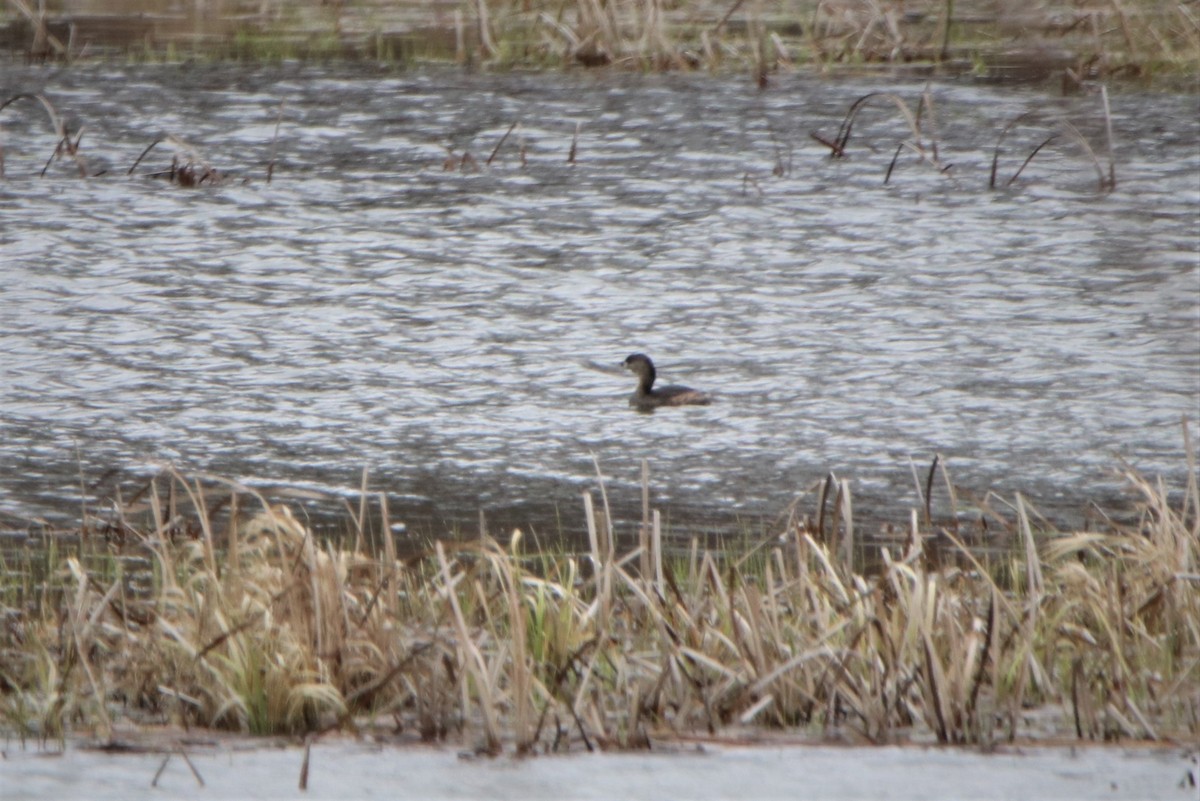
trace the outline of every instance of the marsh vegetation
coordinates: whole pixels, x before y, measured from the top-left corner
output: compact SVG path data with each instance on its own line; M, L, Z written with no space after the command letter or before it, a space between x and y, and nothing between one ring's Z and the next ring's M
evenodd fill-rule
M645 748L656 738L786 729L869 744L918 740L985 745L1018 738L1066 736L1085 741L1194 738L1200 730L1200 493L1191 449L1188 486L1175 488L1128 472L1135 514L1085 530L1055 531L1021 498L986 513L991 548L971 547L957 524L916 511L898 514L897 539L867 563L854 556L850 484L833 479L800 504L773 537L719 548L664 549L659 515L648 506L634 531L614 528L603 483L581 496L589 544L579 552L516 532L481 532L398 553L385 498L363 486L358 507L347 506L344 538L317 540L304 522L300 504L279 504L231 480L165 471L146 484L144 493L86 521L73 539L50 536L6 553L0 588L0 722L11 735L46 741L83 731L109 740L118 721L217 728L252 734L298 734L381 726L428 741L454 740L490 753Z
M63 0L41 4L9 3L0 14L0 30L8 47L36 59L70 60L117 52L136 59L227 58L256 61L295 58L350 58L402 63L431 59L505 67L558 65L607 66L645 70L749 68L762 82L775 70L801 64L829 70L840 65L934 63L982 73L1035 75L1062 74L1069 80L1187 74L1200 60L1200 22L1190 4L1132 0L1099 4L991 2L975 0L939 0L890 4L853 0L621 0L414 2L350 0L315 5L287 0L184 4L165 9L160 4L132 1L121 4Z

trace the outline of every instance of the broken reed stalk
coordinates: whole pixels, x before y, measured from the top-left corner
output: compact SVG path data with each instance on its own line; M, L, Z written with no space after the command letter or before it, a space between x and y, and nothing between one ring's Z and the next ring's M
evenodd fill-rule
M756 16L749 24L747 33L750 40L750 49L752 56L753 74L756 85L760 90L766 89L769 84L768 74L769 70L766 53L766 37L760 21Z
M913 480L918 502L918 506L925 510L925 522L927 527L931 527L932 523L929 512L930 506L928 499L928 492L927 485L924 490L917 471L916 463L910 455L909 462L910 472Z
M949 474L946 459L939 454L935 454L935 458L939 463L946 491L950 504L950 526L954 531L958 531L958 519L959 511L957 494L953 483Z
M27 19L33 27L34 39L30 49L30 55L45 57L44 52L40 50L40 45L48 45L58 56L67 57L70 49L57 37L49 32L47 25L44 4L40 3L36 14L26 0L10 0Z
M210 517L205 506L205 492L197 480L194 488L187 479L172 468L170 471L176 480L184 489L197 513L197 519L201 528L204 564L212 575L218 575L217 557Z
M68 565L77 583L77 588L73 613L70 617L71 644L74 648L74 658L82 667L98 712L99 733L102 740L110 740L113 732L112 722L106 707L105 698L89 655L92 651L93 642L91 635L101 612L113 598L121 586L121 579L117 579L98 603L95 612L89 616L86 625L84 620L88 600L89 578L83 571L82 567L73 559L68 559Z
M711 30L711 35L719 35L724 27L732 16L743 4L744 0L735 0L723 16Z
M1035 147L1005 184L1006 187L1011 186L1019 177L1024 170L1032 161L1035 156L1045 147L1053 142L1057 137L1056 133L1045 139ZM994 177L994 166L993 168L993 179Z
M475 6L480 47L485 58L494 58L498 51L492 35L487 0L475 0Z
M945 61L948 59L951 39L951 33L954 20L954 0L945 0L945 5L941 21L942 27L941 45L939 51L938 60Z
M1104 191L1113 189L1115 185L1115 168L1110 159L1109 171L1107 176L1099 158L1086 138L1074 125L1067 121L1062 121L1061 124L1069 136L1078 143L1085 153L1090 159L1097 173L1098 179L1098 191Z
M353 549L356 553L362 551L363 541L367 511L369 468L364 464L361 473L359 492L359 502L357 514L351 512L352 520L354 524L355 538Z
M598 588L598 625L601 631L609 630L613 601L613 571L616 548L611 515L604 482L598 459L593 453L593 459L597 475L598 486L602 501L604 518L598 526L590 492L585 493L584 497L589 537L593 547L593 560L596 570L594 579Z
M398 559L395 538L391 528L388 502L386 492L378 492L381 519L380 526L380 536L383 541L383 555L388 576L392 575L396 568ZM393 610L397 610L397 605L393 603ZM393 601L397 600L394 595Z
M279 106L270 149L270 157L268 163L266 174L266 179L267 185L271 183L277 156L277 149L281 125L285 107L285 101L281 100Z
M510 668L510 704L513 708L513 727L516 740L516 749L519 756L531 753L535 745L535 726L532 707L534 682L530 662L526 612L522 594L523 590L522 571L516 550L520 538L514 535L512 559L497 549L490 561L494 572L500 579L507 607L508 625L508 641L511 647Z
M206 184L212 185L221 183L224 179L221 173L204 160L196 148L174 134L167 134L155 140L145 148L127 171L125 175L132 175L135 169L156 146L165 142L170 144L175 150L169 170L151 173L151 177L166 177L179 186L190 187Z
M81 129L75 139L72 141L70 133L64 130L61 134L55 150L47 160L39 176L44 177L52 163L65 152L73 158L80 173L80 177L88 178L86 166L78 154L79 145L83 135L83 129Z
M581 494L584 506L584 513L588 536L590 558L594 571L598 574L603 561L600 545L599 532L594 509L594 504L590 490L586 490Z
M312 738L306 736L305 741L304 754L299 775L298 788L301 791L307 791L308 787L309 772L311 752Z
M784 149L781 145L772 127L769 118L766 122L767 130L774 151L775 161L771 173L776 177L786 177L791 175L793 167L793 149L790 144L786 150L786 160L784 156ZM743 180L743 194L745 189L746 175Z
M1033 116L1033 112L1024 112L1008 122L1001 131L993 151L993 158L991 164L989 183L989 188L995 189L997 180L999 155L1004 141L1011 131L1015 129L1017 125ZM1040 145L1035 152L1041 149Z
M661 515L659 510L655 509L652 514L653 518L652 527L652 547L654 566L654 578L656 591L661 598L664 592L664 570L663 565L662 542Z
M602 526L598 525L592 497L590 491L584 491L583 496L593 571L592 581L596 589L595 611L597 628L602 632L609 631L611 616L613 591L611 550L608 541L607 533Z
M841 540L841 552L843 564L847 569L851 569L853 564L854 542L854 532L851 494L849 480L843 479L839 486L840 513L842 518L843 534Z
M519 120L515 120L509 127L494 147L486 161L485 164L490 166L501 148L512 132L519 125Z
M885 173L884 184L888 184L895 167L897 165L900 154L904 149L904 142L897 145L892 158Z
M165 141L166 137L161 137L151 142L141 153L135 161L127 171L126 175L132 175L133 173L144 158L159 144Z
M643 458L641 462L641 485L642 519L638 531L638 543L641 550L639 565L639 571L643 582L649 582L652 553L650 538L651 521L650 516L649 489L649 471L648 460Z
M1189 519L1193 519L1193 525L1190 533L1193 538L1200 540L1200 475L1198 475L1196 449L1191 436L1188 416L1184 415L1181 420L1181 425L1187 464L1188 475L1183 504L1180 514L1180 519L1185 521ZM1193 566L1200 569L1200 565Z
M567 50L568 60L573 59L579 51L581 44L581 40L572 29L544 11L539 13L537 21L546 26L561 36L567 45Z
M1116 185L1111 117L1106 90L1102 87L1102 94L1108 140L1109 161L1107 174L1095 150L1079 130L1067 120L1058 121L1060 132L1053 133L1039 143L1024 160L1018 169L1005 183L1006 187L1011 186L1040 151L1064 134L1077 143L1093 164L1097 174L1098 184L1098 191L1111 191ZM1017 126L1034 117L1035 112L1025 112L1012 119L1002 130L994 148L989 180L989 189L996 189L998 174L998 162L1004 140Z
M942 164L939 152L937 127L932 94L928 85L922 94L915 114L901 97L891 93L881 92L868 93L852 103L845 116L834 139L830 140L815 132L810 132L810 137L830 149L831 158L844 158L857 115L874 99L883 98L896 107L908 126L912 138L897 144L885 172L884 183L888 184L903 151L907 149L942 173L948 172L951 165ZM1093 164L1097 172L1099 191L1110 191L1116 186L1114 144L1111 113L1106 87L1100 86L1104 115L1108 157L1107 172L1094 148L1073 124L1064 120L1058 124L1062 132L1077 143ZM1002 129L994 149L989 178L989 188L996 189L998 182L998 164L1003 142L1018 125L1035 116L1034 112L1025 112L1012 120ZM1053 133L1036 146L1005 184L1011 186L1039 152L1057 139L1060 133Z
M1041 561L1039 557L1037 547L1029 520L1023 496L1018 492L1017 501L1018 524L1022 542L1025 550L1025 558L1027 589L1032 595L1032 606L1037 606L1044 591L1044 580L1041 569Z
M902 98L892 93L874 92L866 94L852 103L839 127L838 133L832 142L814 132L810 133L811 138L830 148L830 158L843 158L858 114L874 99L882 99L891 103L900 113L911 133L911 139L898 144L885 175L885 185L889 180L904 147L911 149L919 158L942 173L948 172L948 166L942 164L938 155L935 125L929 147L925 146L920 119L922 111L927 105L928 87L921 99L915 114ZM928 106L931 117L933 111L931 97Z
M927 82L919 101L916 117L917 126L924 130L929 130L930 147L934 163L939 163L938 148L938 142L940 135L937 123L931 84Z
M581 126L581 122L577 122L567 158L567 163L574 165L576 162L577 149Z
M836 485L837 480L831 471L820 483L820 491L818 505L818 518L816 528L817 537L822 541L826 541L825 526L825 521L827 505L830 492L830 487Z
M1111 191L1116 188L1115 164L1115 148L1111 112L1106 85L1101 84L1100 91L1103 106L1108 154L1108 164L1109 168L1107 188ZM1121 16L1123 24L1125 20L1123 12Z
M604 536L605 551L604 555L606 564L615 561L616 547L611 511L608 499L607 491L598 457L593 453L593 461L597 477L597 481L603 507L604 518L602 532Z
M484 731L488 753L498 753L501 747L502 737L488 666L467 625L455 587L458 582L452 574L441 540L435 542L435 551L445 593L452 613L451 617L456 629L458 640L457 647L460 654L459 663L464 666L473 678L483 716Z
M455 8L454 13L454 19L455 41L456 45L455 52L455 63L460 65L468 63L469 59L466 47L466 36L464 18L461 8Z
M182 748L178 748L165 754L163 759L152 780L151 787L156 788L159 780L172 756L177 754L184 760L191 774L201 788L205 787L205 783L201 775L196 767Z
M932 486L935 474L940 461L940 454L935 454L926 477L924 496L924 504L926 525L932 529Z
M55 149L47 161L39 176L44 177L50 165L65 152L73 159L81 177L89 177L86 163L78 151L83 132L82 128L74 140L54 106L45 95L38 93L20 93L10 97L0 104L0 113L16 100L29 99L39 102L47 114L57 139ZM0 152L0 168L3 163L2 152ZM3 174L0 169L0 178Z
M908 126L913 136L915 144L920 145L921 135L920 127L916 117L903 99L893 93L879 92L872 92L860 97L852 103L843 119L834 142L832 156L837 157L843 157L851 134L854 122L858 115L866 106L869 101L878 98L886 100L893 104L901 114Z

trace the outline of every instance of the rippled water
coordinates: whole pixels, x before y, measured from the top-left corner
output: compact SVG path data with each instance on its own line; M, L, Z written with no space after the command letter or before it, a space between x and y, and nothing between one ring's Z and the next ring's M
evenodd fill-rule
M641 458L649 458L656 503L677 521L722 528L736 517L772 516L827 470L852 478L857 502L899 512L914 499L909 465L943 454L957 483L975 490L1027 491L1039 502L1072 510L1111 486L1118 455L1150 473L1185 474L1180 416L1196 414L1200 391L1199 118L1196 96L1114 94L1118 189L1098 194L1093 164L1065 137L1043 149L1009 190L987 190L992 150L1002 127L1026 111L1034 117L1009 137L999 173L1007 178L1060 118L1072 121L1103 154L1103 120L1098 96L1059 97L1039 90L933 83L945 176L905 155L886 186L883 174L905 130L893 110L869 110L856 125L848 159L834 161L809 132L832 138L850 102L870 90L895 90L915 105L923 85L885 77L829 80L784 75L761 94L740 78L595 74L370 73L290 67L256 71L187 67L3 70L2 93L43 91L83 135L82 154L109 174L83 181L68 161L37 177L55 143L40 107L22 100L0 113L6 175L0 187L0 513L7 521L78 516L80 488L117 466L131 476L165 462L235 477L353 492L363 466L392 498L392 516L439 530L485 511L506 523L548 529L581 521L577 491L594 480L593 454L610 480L610 493L636 507ZM633 384L615 366L635 349L652 354L664 379L716 392L714 406L637 414L625 405ZM220 170L248 180L186 190L146 176L170 162L164 145L151 152L132 179L124 173L148 144L166 132L184 138ZM447 148L475 156L478 172L444 171ZM273 182L264 181L280 103L284 102ZM489 167L482 164L513 121L521 121ZM566 158L578 125L577 161Z

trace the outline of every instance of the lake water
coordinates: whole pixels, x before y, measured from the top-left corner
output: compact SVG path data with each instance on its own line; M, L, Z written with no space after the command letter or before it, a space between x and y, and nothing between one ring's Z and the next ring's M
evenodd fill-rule
M1195 799L1196 756L1182 747L1073 747L1002 746L992 755L969 749L902 747L772 746L768 741L751 748L709 744L691 747L661 742L653 752L554 755L521 760L510 758L462 760L450 749L421 747L400 748L344 741L321 742L310 749L307 790L298 791L304 747L266 747L242 740L211 746L185 746L194 774L179 753L153 752L107 754L72 747L62 753L48 753L10 743L0 761L0 781L13 796L31 800L86 797L95 801L172 798L323 799L414 797L433 799L655 799L664 798L725 799L750 795L757 799L825 798L830 799L1002 799L1035 798L1049 800Z
M1117 189L1099 192L1096 167L1062 127L1069 121L1108 163L1101 97L949 79L932 81L942 173L906 151L885 185L886 168L909 129L891 104L873 106L858 118L845 160L809 136L832 138L852 101L871 91L894 91L915 109L925 83L896 76L779 76L761 93L744 77L575 73L477 75L449 69L402 72L304 66L3 67L0 93L43 92L81 139L89 179L67 158L39 176L56 143L45 111L23 99L0 112L4 167L0 188L0 525L78 520L82 492L96 506L167 462L264 485L294 485L352 498L365 466L397 519L430 533L475 526L481 509L495 525L577 531L583 522L578 492L593 485L598 461L619 514L637 516L642 458L650 460L652 503L666 512L670 534L741 529L771 520L828 471L849 479L865 520L903 522L916 499L910 468L942 454L957 485L976 493L1025 491L1038 506L1067 518L1114 491L1119 460L1178 483L1186 476L1180 420L1200 404L1200 97L1131 91L1111 93ZM617 366L633 350L653 356L663 380L714 392L714 405L639 415L625 403L633 382ZM170 165L172 149L164 142L126 175L145 147L169 133L228 177L221 185L184 188L149 175ZM1010 188L988 189L992 155L1002 128L1028 114L1005 140L998 173L1004 183L1042 140L1057 132ZM447 155L467 152L478 168L445 170ZM486 160L513 122L519 123L488 166Z

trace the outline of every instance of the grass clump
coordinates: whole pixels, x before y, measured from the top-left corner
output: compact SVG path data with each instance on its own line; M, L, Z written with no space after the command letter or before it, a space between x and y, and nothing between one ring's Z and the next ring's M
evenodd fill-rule
M149 556L149 580L133 581L114 545L83 544L58 558L43 581L34 570L5 571L0 593L0 724L19 736L54 740L80 730L111 739L116 720L209 727L253 734L299 734L386 724L396 732L431 741L460 738L485 753L646 747L656 738L798 728L807 734L881 744L910 738L973 744L1064 733L1085 740L1194 738L1200 731L1200 496L1194 482L1178 493L1130 473L1141 515L1133 522L1074 532L1038 531L1022 498L1006 518L1013 547L986 563L950 530L936 530L913 513L903 552L884 551L871 569L855 569L828 529L794 518L773 537L739 552L691 549L674 557L665 556L653 514L622 554L607 511L586 493L587 552L528 552L519 533L506 547L486 535L469 542L439 542L429 551L400 558L389 535L373 546L364 495L349 548L321 541L289 510L236 483L166 474L153 481L141 521L133 505L121 512L124 549ZM951 543L949 557L928 550L935 533ZM1038 723L1033 709L1051 709L1052 724Z

